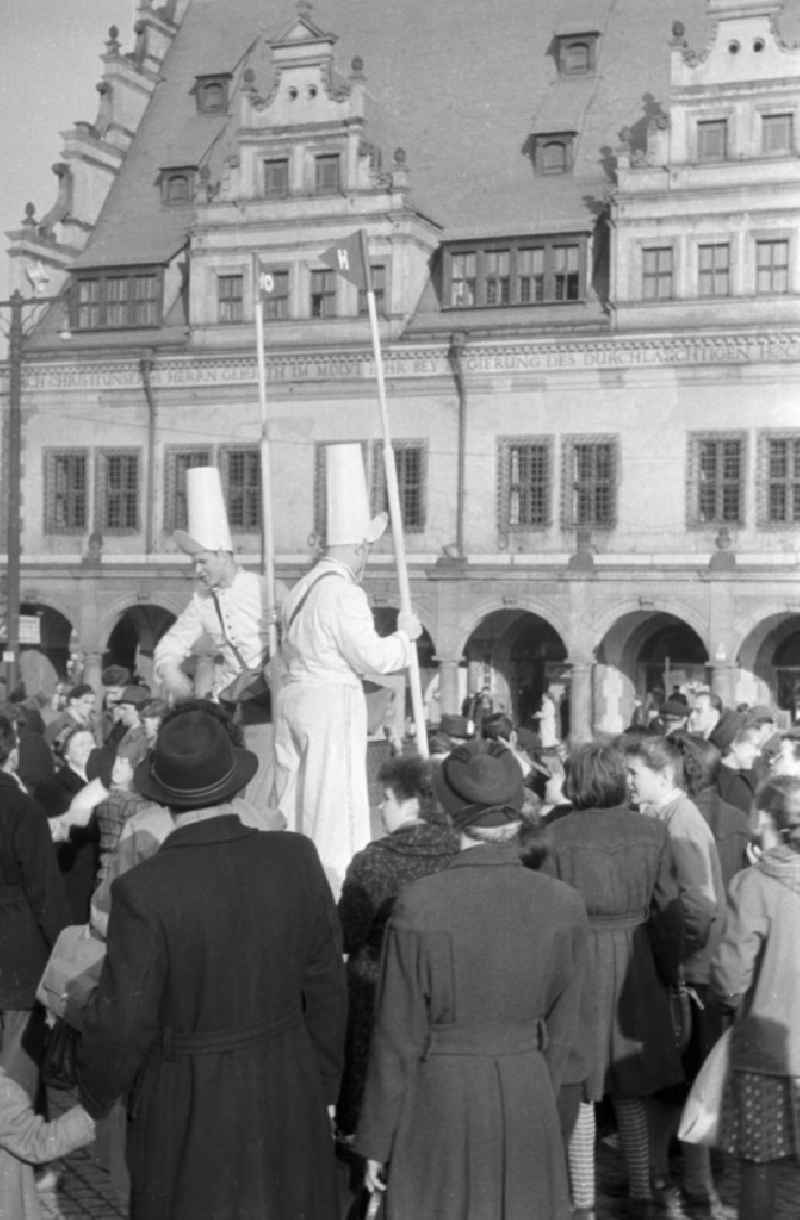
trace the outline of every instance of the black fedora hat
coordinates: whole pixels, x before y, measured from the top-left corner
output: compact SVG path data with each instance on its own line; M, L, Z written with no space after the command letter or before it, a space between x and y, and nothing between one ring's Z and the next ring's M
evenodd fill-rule
M254 775L258 766L257 756L250 751L234 747L224 725L219 718L201 709L194 708L173 716L162 726L152 752L134 771L134 786L140 794L163 805L188 809L205 807L222 803L242 790Z
M435 770L433 777L436 796L456 827L463 828L472 825L495 826L516 820L523 805L524 791L522 770L512 752L496 742L476 742L459 746L450 753Z

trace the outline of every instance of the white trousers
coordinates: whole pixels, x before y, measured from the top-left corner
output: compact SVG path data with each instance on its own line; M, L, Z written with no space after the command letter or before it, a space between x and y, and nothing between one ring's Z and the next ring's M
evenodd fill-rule
M289 682L278 692L275 723L275 800L289 827L309 836L315 844L335 897L340 894L346 868L355 853L371 840L366 758L367 738L366 704L362 689L347 685L310 685Z

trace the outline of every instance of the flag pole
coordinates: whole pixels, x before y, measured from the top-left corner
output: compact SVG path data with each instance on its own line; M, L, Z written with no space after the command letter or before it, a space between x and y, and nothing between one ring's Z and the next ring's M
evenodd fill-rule
M269 653L271 659L275 658L277 651L277 635L274 538L272 529L270 452L264 347L264 316L259 273L258 255L253 255L253 283L255 306L258 382L261 431L260 440L260 460L262 535L262 572L264 576L269 619L267 624Z
M400 606L402 611L411 611L411 600L396 467L390 432L381 347L370 266L367 233L361 228L360 238L373 350L374 355L384 442L383 451L386 485L399 586ZM421 687L417 646L413 643L409 668L409 676L417 749L420 756L426 759L429 754Z

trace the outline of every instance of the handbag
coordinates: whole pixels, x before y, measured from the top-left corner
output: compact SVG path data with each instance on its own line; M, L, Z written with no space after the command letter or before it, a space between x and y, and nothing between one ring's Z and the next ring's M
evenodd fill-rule
M106 949L105 943L91 935L89 925L72 925L63 929L56 940L36 992L36 997L50 1014L58 1018L65 1018L69 994L73 1006L81 1006L81 1000L87 998L99 980Z
M220 703L233 713L243 705L249 704L268 713L271 711L271 693L270 686L264 675L263 668L266 658L257 667L247 667L242 652L230 638L227 633L216 592L212 588L211 595L223 637L241 667L241 671L218 695Z
M729 1067L731 1039L733 1027L729 1027L713 1046L693 1084L684 1106L678 1131L678 1139L684 1142L709 1146L714 1146L718 1141L724 1089Z
M81 1036L66 1020L59 1018L47 1032L43 1054L40 1064L40 1074L43 1084L54 1089L71 1090L77 1086L77 1059Z

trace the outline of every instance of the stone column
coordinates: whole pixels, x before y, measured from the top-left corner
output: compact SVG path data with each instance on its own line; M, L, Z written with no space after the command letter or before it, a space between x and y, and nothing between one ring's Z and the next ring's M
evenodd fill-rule
M580 659L571 661L570 702L570 742L575 743L583 743L591 740L593 734L592 715L592 674L593 664L590 660Z
M459 678L459 661L451 659L441 659L437 658L439 675L439 701L441 714L459 715L460 711Z
M98 707L102 700L103 689L102 684L102 653L95 651L85 653L84 669L82 681L91 686L98 697Z
M715 663L712 668L711 679L711 690L720 697L724 705L729 708L735 706L735 693L738 676L738 668L734 663Z

